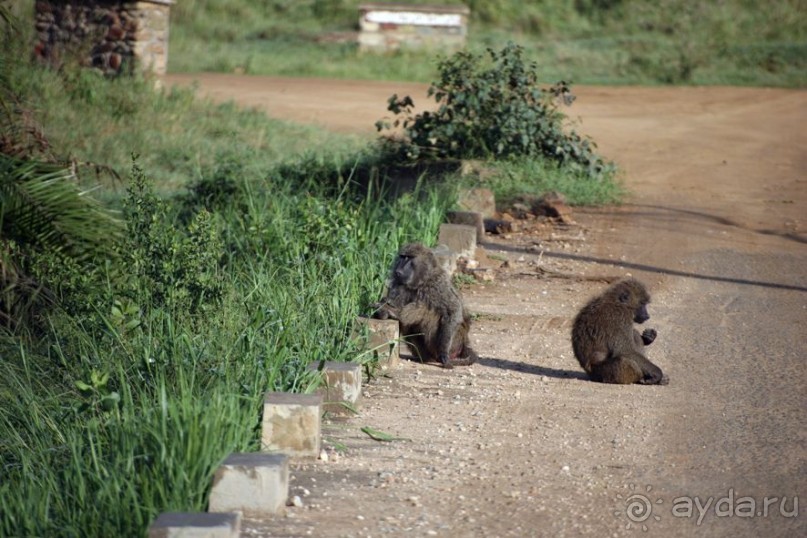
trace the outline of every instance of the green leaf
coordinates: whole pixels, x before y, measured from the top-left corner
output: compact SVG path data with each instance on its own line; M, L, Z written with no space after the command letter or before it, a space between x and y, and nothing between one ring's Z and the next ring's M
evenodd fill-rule
M111 241L122 232L121 222L77 186L77 178L69 168L61 165L38 161L22 160L0 153L0 238L13 240L19 244L31 244L53 252L59 252L77 260L84 260L94 253L103 250L107 252Z
M116 407L120 401L120 395L116 392L111 392L111 393L103 397L100 402L101 406L104 411L110 411Z
M75 385L79 391L86 394L87 393L91 393L92 391L92 386L91 386L84 382L80 381L75 381Z
M409 439L395 437L387 433L366 426L361 428L361 431L367 435L374 440L384 442L390 442L398 440L407 440Z

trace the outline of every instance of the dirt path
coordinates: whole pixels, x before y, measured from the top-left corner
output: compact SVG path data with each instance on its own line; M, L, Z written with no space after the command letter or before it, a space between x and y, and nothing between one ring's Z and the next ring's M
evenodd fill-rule
M621 165L633 197L621 208L577 210L578 226L541 237L515 235L507 239L488 238L487 253L510 261L493 282L464 291L469 308L480 316L472 335L482 359L478 365L449 371L408 362L390 378L378 380L365 388L361 416L328 426L327 438L348 448L334 460L295 466L292 484L304 504L278 520L248 522L246 536L631 536L807 536L807 510L793 498L804 494L807 471L807 372L807 150L807 91L728 88L583 88L570 112L581 117L581 130L592 135L603 153ZM568 342L570 320L584 300L603 286L595 281L542 278L536 268L586 276L634 274L647 282L653 294L650 323L660 334L648 353L672 378L667 387L610 386L588 382L578 369ZM200 75L170 75L168 85L199 79L201 92L265 108L270 115L344 131L371 133L391 93L425 96L423 85ZM374 442L358 430L365 424L408 440L389 443Z

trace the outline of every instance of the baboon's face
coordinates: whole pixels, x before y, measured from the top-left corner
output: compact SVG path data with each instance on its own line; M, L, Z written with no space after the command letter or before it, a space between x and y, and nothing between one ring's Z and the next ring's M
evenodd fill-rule
M417 283L417 257L403 254L399 254L393 273L395 281L404 286L411 287Z
M649 297L642 287L641 289L632 290L628 289L622 291L619 295L618 299L620 303L635 308L633 317L633 321L638 324L642 324L650 318L647 308L647 304L649 303Z
M638 324L642 324L650 318L649 314L647 310L647 305L643 303L639 305L635 312L634 318L634 322Z

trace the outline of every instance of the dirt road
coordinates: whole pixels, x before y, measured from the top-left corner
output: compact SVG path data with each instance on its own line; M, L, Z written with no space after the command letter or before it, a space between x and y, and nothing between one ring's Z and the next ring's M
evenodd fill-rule
M450 371L407 362L391 377L366 386L361 416L328 426L327 440L348 447L337 459L294 466L292 489L304 505L275 520L247 522L246 536L630 536L807 536L804 494L807 481L807 344L807 91L728 88L575 88L578 100L570 110L606 156L620 164L632 196L622 208L576 210L577 226L538 238L515 235L507 239L488 238L485 251L510 262L494 282L464 290L469 309L478 314L472 337L482 358L479 364ZM653 294L650 323L660 333L648 354L672 379L668 387L610 386L589 382L579 371L568 341L570 321L581 304L604 285L598 281L541 277L537 268L581 276L633 274L646 281ZM425 85L279 79L217 75L170 75L168 85L198 79L202 93L264 108L270 115L341 131L371 133L391 93L408 94L425 103ZM358 430L365 424L407 440L388 443L373 442Z

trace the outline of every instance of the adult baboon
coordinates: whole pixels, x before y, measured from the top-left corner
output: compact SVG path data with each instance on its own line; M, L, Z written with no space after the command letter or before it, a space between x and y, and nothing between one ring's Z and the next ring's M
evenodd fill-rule
M607 383L630 384L668 384L668 378L661 369L648 360L642 352L642 347L651 344L657 336L656 329L646 329L641 335L633 326L633 322L641 324L650 318L646 308L651 299L644 285L635 278L627 278L615 282L602 293L589 301L575 317L571 336L574 353L580 364L593 380Z
M402 335L421 361L437 360L446 368L451 368L455 365L468 365L474 363L478 357L469 344L468 336L471 320L464 308L460 295L452 284L450 277L440 266L431 250L421 244L413 243L401 248L392 268L387 296L374 306L375 310L373 317L379 319L395 319L399 321Z

